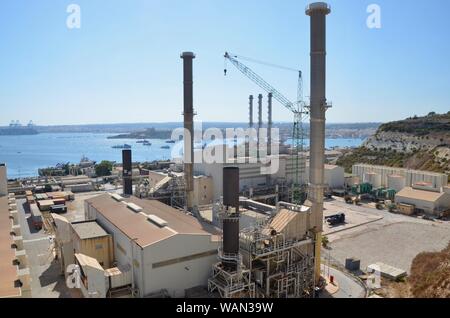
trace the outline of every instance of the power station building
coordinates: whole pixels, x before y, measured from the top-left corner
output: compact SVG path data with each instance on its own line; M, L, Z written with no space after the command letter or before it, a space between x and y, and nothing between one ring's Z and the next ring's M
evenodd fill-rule
M201 223L194 217L155 200L144 200L134 197L125 198L117 195L105 194L85 201L85 220L94 220L112 237L115 263L117 267L122 268L131 267L131 272L133 293L139 297L148 297L152 295L167 295L173 297L184 297L187 289L199 286L206 286L211 270L212 264L216 262L220 231L208 224Z
M396 194L395 199L396 204L400 206L405 205L410 205L415 212L420 212L438 216L442 213L446 212L450 210L450 194L445 191L428 191L415 188L411 187L406 187Z
M289 185L293 183L295 178L295 157L291 155L278 155L278 160L279 166L276 172L272 174L263 174L262 170L266 165L260 162L254 163L249 163L249 158L245 158L248 163L241 163L238 159L225 163L204 163L194 164L194 169L195 173L211 177L213 190L212 194L214 201L218 200L223 193L222 184L222 172L224 167L229 166L235 166L240 168L240 192L251 189L255 190L261 187L273 186L282 184ZM345 181L345 172L343 168L335 165L330 165L326 164L324 167L324 176L325 186L334 189L343 189ZM304 172L299 174L299 183L307 185L309 181L309 163L306 163L306 168Z

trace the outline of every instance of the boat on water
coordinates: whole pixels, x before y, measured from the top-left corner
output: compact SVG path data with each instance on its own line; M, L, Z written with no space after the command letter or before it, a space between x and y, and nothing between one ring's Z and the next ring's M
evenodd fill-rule
M96 161L91 160L85 156L83 155L81 159L79 164L82 168L94 166L96 163Z
M166 143L173 144L177 141L174 140L167 140Z
M161 149L170 149L170 146L166 145L162 146L161 145Z
M141 143L144 144L150 142L148 140L144 139L143 140L139 140L135 142L137 143Z
M153 144L148 141L146 141L142 143L144 147L145 146L150 146Z
M117 145L111 147L114 149L131 149L132 147L133 146L126 144L122 144L124 145Z

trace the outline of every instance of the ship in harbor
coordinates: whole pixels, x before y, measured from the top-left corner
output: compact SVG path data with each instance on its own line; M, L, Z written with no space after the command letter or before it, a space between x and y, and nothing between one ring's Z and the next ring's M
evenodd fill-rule
M117 145L111 147L114 149L131 149L132 147L132 146L128 144L125 144L121 145Z
M31 120L26 126L25 126L21 124L18 120L14 121L14 120L6 127L0 127L0 135L14 136L17 135L36 135L40 133L35 129L35 126Z

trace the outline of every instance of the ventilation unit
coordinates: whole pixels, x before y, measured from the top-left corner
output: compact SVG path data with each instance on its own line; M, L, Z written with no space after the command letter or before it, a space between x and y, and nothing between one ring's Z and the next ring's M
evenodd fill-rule
M121 196L117 194L112 194L111 197L115 200L119 202L124 200L125 199Z
M160 227L164 227L168 225L168 222L162 219L155 215L150 215L152 214L148 215L148 220Z
M143 209L139 206L133 203L129 203L127 204L128 208L129 208L135 212L141 212Z

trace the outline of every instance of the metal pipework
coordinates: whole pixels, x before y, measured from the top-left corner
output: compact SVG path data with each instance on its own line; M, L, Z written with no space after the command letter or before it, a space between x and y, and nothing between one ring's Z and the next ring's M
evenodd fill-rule
M254 123L253 122L253 102L254 98L253 95L250 95L249 98L249 128L253 128Z
M309 199L312 203L311 212L312 217L311 219L315 234L315 273L316 283L318 283L320 276L320 255L321 233L323 229L324 164L325 140L325 113L327 108L326 91L326 17L331 11L329 5L323 2L317 2L309 5L306 10L306 15L310 15L310 21L311 71L310 86L311 90L310 97L310 169Z
M186 206L189 211L193 208L193 171L194 149L193 145L194 141L194 126L193 119L194 115L193 104L193 60L195 57L194 53L190 52L183 52L180 57L183 59L183 74L184 96L184 125L185 133L188 132L189 136L184 135L184 170L186 194L186 200L187 198Z
M127 150L122 150L122 166L123 188L123 194L126 195L131 195L133 194L132 187L132 155L131 150L125 149Z
M270 93L268 95L268 128L267 126L268 131L268 135L267 142L268 145L267 152L269 156L271 153L271 145L272 141L271 130L273 125L272 118L272 101L273 95L274 94Z

